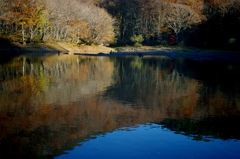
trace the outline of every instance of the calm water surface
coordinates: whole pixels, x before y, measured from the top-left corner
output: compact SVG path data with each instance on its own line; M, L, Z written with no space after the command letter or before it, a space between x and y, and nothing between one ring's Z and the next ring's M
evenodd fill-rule
M59 159L65 158L70 159L78 158L87 159L117 159L128 158L157 159L161 158L174 159L179 158L186 159L190 158L197 159L219 158L236 159L240 158L240 132L239 128L240 118L240 61L214 60L198 61L186 58L171 58L163 56L125 57L92 57L61 54L22 54L24 55L12 56L0 55L0 159L16 158Z

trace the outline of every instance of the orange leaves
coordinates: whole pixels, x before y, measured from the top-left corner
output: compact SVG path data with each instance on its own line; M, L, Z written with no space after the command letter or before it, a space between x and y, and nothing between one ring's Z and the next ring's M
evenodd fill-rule
M83 20L77 20L79 21L75 20L72 20L70 23L71 29L72 31L77 37L86 38L89 36L89 29L87 27L87 22Z
M35 24L39 19L38 18L39 10L37 6L36 1L31 2L28 0L15 0L15 1L11 3L11 5L10 12L11 12L13 16L12 18L15 18L16 21L19 21L17 22L22 24L20 25L27 25L24 27L30 27L30 26Z
M0 4L0 17L1 20L0 25L1 26L0 35L3 31L6 34L12 33L16 38L24 44L27 42L40 42L49 40L56 41L62 41L80 44L81 42L89 44L95 43L96 44L106 43L111 42L114 36L113 29L113 20L109 14L104 10L89 3L83 3L82 1L74 0L67 2L67 6L65 0L2 0L4 5ZM5 9L3 12L1 9Z

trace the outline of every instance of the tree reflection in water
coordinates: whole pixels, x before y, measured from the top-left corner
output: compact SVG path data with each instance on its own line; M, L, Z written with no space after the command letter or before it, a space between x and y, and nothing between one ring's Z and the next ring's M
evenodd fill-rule
M239 64L232 62L197 62L181 58L175 59L164 57L86 57L70 55L50 55L39 56L29 54L10 58L6 61L1 60L0 73L0 155L6 158L11 157L27 156L34 158L54 157L62 154L66 150L70 150L93 135L112 131L119 128L137 124L157 123L177 133L196 136L210 135L215 138L226 139L234 138L239 139L239 131L236 127L240 108L239 97L239 77L235 76L239 69ZM226 76L229 78L225 84ZM202 138L193 138L199 140Z

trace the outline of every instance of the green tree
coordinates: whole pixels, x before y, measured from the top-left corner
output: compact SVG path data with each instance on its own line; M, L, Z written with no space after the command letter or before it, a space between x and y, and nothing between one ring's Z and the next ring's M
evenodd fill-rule
M137 46L141 45L141 44L144 40L143 36L141 35L134 35L129 39L136 44L133 45Z

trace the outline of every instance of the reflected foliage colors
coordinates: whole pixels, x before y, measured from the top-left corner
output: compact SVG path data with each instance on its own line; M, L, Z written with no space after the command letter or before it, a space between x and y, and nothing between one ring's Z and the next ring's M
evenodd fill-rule
M28 54L9 58L5 61L1 59L0 71L0 157L30 156L28 158L51 158L63 154L65 150L70 150L79 143L84 141L92 135L112 131L119 128L137 124L158 123L173 131L190 136L202 136L201 141L204 135L210 135L216 138L227 139L233 138L239 139L238 131L235 125L239 122L240 103L239 99L239 79L236 75L240 66L236 63L220 61L212 61L211 68L208 62L195 62L181 58L173 59L166 57L96 57L87 57L59 54L48 54L44 55ZM222 129L222 124L228 126Z

